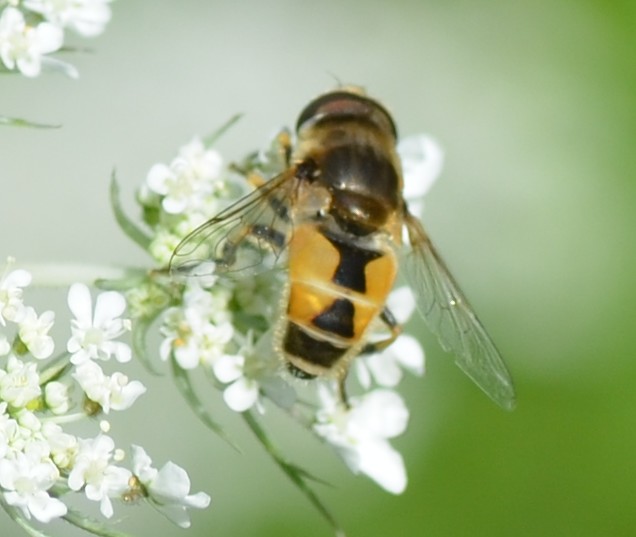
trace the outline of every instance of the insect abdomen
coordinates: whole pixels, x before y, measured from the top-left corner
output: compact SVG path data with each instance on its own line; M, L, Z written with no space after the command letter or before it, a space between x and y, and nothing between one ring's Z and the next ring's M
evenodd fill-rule
M289 263L290 285L287 312L288 322L283 335L282 349L290 363L308 377L324 374L335 368L362 339L370 323L382 309L395 278L396 260L392 250L384 251L364 248L325 233L312 224L302 224L295 229L289 248Z

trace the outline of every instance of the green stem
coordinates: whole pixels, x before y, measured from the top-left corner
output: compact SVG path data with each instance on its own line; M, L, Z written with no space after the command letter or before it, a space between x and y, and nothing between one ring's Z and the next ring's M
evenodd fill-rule
M24 529L26 533L32 537L50 537L50 535L42 532L31 526L29 522L22 518L16 518L15 521L18 525Z
M250 411L246 411L241 414L248 426L260 442L276 463L287 476L298 488L313 505L323 517L330 525L335 533L336 537L346 537L344 531L340 526L332 514L308 484L305 477L311 477L303 470L287 460L269 438L254 416Z
M20 264L20 267L30 272L33 278L33 285L37 287L65 287L78 282L93 285L96 280L101 279L109 279L116 280L125 278L129 273L131 269L102 265L93 265L82 263L35 263L31 264Z
M208 148L213 146L223 134L229 130L242 116L242 114L235 114L220 127L215 131L204 138L203 141L205 147Z
M130 534L109 528L101 522L93 519L71 509L69 509L66 515L63 516L64 520L77 527L101 537L132 537Z
M17 508L10 506L0 497L0 505L11 519L23 529L26 533L32 537L50 537L49 535L42 532L32 527L28 521L24 519L23 515Z

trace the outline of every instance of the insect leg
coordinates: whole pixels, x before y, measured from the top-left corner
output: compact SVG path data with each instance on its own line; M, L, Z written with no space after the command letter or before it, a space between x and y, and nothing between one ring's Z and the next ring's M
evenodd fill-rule
M217 261L221 266L230 267L236 262L238 249L244 238L246 237L258 244L258 248L262 250L269 248L274 251L279 251L284 247L286 240L284 233L264 224L254 224L248 227L245 227L241 234L232 241L228 240L223 244L221 259Z
M291 163L292 147L292 141L290 133L288 129L283 129L277 136L276 140L283 154L284 161L287 167L290 167Z
M370 354L380 352L392 344L402 332L402 327L398 324L396 319L389 309L385 307L382 311L379 317L380 319L391 332L388 337L379 341L368 343L361 350L360 354Z
M291 165L291 159L293 148L291 135L289 129L282 129L276 136L272 142L264 157L257 151L251 153L240 162L234 162L229 165L230 169L245 177L247 181L257 188L263 185L267 180L263 175L255 171L257 169L262 169L264 165L266 168L271 166L272 161L277 163L284 168L289 168Z
M351 409L346 392L346 374L338 380L338 395L345 409L347 410Z
M250 234L260 242L262 240L273 249L277 251L283 248L285 244L286 238L285 234L269 226L262 224L253 224L248 233Z
M394 316L389 309L385 307L380 314L379 318L390 331L390 335L386 338L372 343L367 343L362 349L359 354L370 354L380 352L393 343L402 332L402 328L398 323ZM346 409L350 408L346 391L346 371L338 380L338 393L340 400Z

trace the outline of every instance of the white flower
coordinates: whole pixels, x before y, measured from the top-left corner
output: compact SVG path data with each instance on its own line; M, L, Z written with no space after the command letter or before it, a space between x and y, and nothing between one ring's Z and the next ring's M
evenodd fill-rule
M0 334L0 356L6 356L11 350L11 345L6 337L2 334Z
M217 280L217 276L213 274L215 265L211 262L204 262L197 267L210 273L209 278L203 278L197 277L189 282L183 296L183 301L184 307L195 309L201 317L205 317L216 324L220 324L231 320L231 316L229 312L229 303L232 297L231 292L224 287L220 286L212 288Z
M199 492L195 494L190 494L191 483L186 471L170 461L159 470L151 466L152 461L143 448L133 444L132 448L133 456L133 473L145 487L152 505L156 507L172 521L182 528L188 528L191 523L186 508L207 508L210 502L210 496L203 492Z
M35 27L27 25L22 12L12 7L6 7L0 17L0 58L8 70L12 70L17 66L21 73L28 77L34 77L39 75L43 60L42 55L58 50L63 44L63 31L59 27L47 22L41 22Z
M33 411L23 408L18 411L15 416L21 429L21 434L25 439L29 440L33 438L41 431L42 423L38 417Z
M401 397L393 391L379 389L369 393L358 399L354 398L350 400L351 408L346 410L331 392L321 385L318 389L323 407L317 414L317 421L314 427L315 432L324 438L334 447L354 473L364 473L389 492L399 494L405 489L407 481L404 465L401 455L387 441L405 431L408 420L408 411Z
M48 358L54 352L54 342L52 337L47 334L53 325L55 316L54 311L46 311L39 316L32 307L26 307L23 317L19 324L19 334L20 338L35 358L42 359Z
M47 458L43 458L40 449L29 449L24 453L18 451L12 459L0 458L0 485L4 490L4 498L8 504L21 509L27 519L33 517L41 522L47 523L66 514L67 508L65 504L59 500L50 496L47 491L56 481L59 477L59 472L56 466Z
M420 216L422 211L422 197L426 194L441 172L443 164L443 151L437 142L429 136L423 135L413 135L398 142L397 151L401 159L404 181L404 197L409 203L409 209L415 216Z
M17 408L25 407L28 403L40 395L41 391L39 384L40 380L37 372L35 363L24 363L12 355L9 355L6 371L0 368L0 400L5 401L10 405Z
M161 332L165 337L160 346L160 357L166 361L172 352L181 369L192 369L196 367L202 362L211 364L224 353L226 344L231 341L234 334L234 328L228 319L227 300L224 293L209 292L196 286L197 292L191 289L184 295L184 305L179 308L172 308L166 312ZM219 299L220 294L223 298Z
M184 176L180 177L169 167L164 164L159 163L152 166L147 175L146 181L149 189L163 196L162 205L165 211L172 214L183 212L189 203L189 199L196 190L196 186Z
M129 382L127 376L117 371L111 376L106 376L99 365L91 361L87 361L78 366L72 376L77 380L89 399L100 404L104 412L108 414L110 409L117 410L124 410L130 407L141 394L145 393L146 389L144 385L138 381Z
M404 325L411 319L416 307L416 301L413 292L409 286L403 286L391 291L387 300L387 307L391 312L399 325Z
M259 394L259 383L255 379L245 376L245 356L241 355L223 355L218 360L213 363L213 371L218 380L229 385L225 388L223 396L226 403L231 409L237 412L242 412L247 410L257 403Z
M22 299L23 288L29 285L31 281L31 274L24 270L19 269L11 272L4 276L0 281L0 324L6 327L6 320L15 322L19 322L23 316L25 308Z
M0 409L6 409L0 415L0 459L5 457L9 458L13 458L14 454L23 450L25 446L31 439L30 431L25 431L19 424L17 420L6 413L7 403L0 403Z
M11 444L18 433L18 425L15 419L11 418L7 412L8 405L5 401L0 404L0 460L6 457Z
M159 228L153 237L149 247L149 253L156 261L162 265L167 265L171 259L175 249L178 245L183 237L179 236L172 231L164 228Z
M358 361L358 377L362 386L368 389L370 385L369 373L379 385L387 387L395 387L402 380L402 368L420 377L424 372L424 355L422 347L416 338L406 334L402 334L388 347L381 352L365 356Z
M156 164L149 170L146 180L147 187L152 191L162 196L162 207L168 214L178 214L199 209L204 206L206 199L214 190L214 183L217 179L222 167L222 159L218 151L205 149L201 141L197 138L181 148L177 157L171 163L169 167L164 164Z
M61 382L57 381L51 381L46 384L44 388L44 399L47 406L54 414L59 415L64 414L69 410L70 404L69 390L68 386Z
M197 136L187 144L181 147L178 154L187 163L188 173L189 173L203 180L217 180L221 171L223 162L219 152L213 149L206 149L202 141Z
M65 433L59 425L50 421L48 421L43 424L41 432L43 437L50 448L50 457L59 469L65 469L70 468L75 459L78 449L78 441L75 436Z
M109 436L100 435L93 439L79 439L79 450L75 459L74 465L68 477L68 486L75 491L79 491L83 486L86 497L90 500L100 502L100 510L107 519L113 516L111 497L121 496L128 488L130 479L132 475L129 470L109 464L113 456L114 442Z
M72 335L67 344L67 350L72 353L71 362L77 365L91 359L109 360L112 355L120 362L128 362L131 358L131 349L127 344L113 340L121 335L130 328L130 320L118 318L124 313L126 305L125 299L120 293L112 291L100 293L97 298L94 313L92 311L92 302L89 289L83 284L74 284L70 289L68 295L68 306L76 318L71 321Z
M41 14L49 21L59 26L69 27L85 37L93 37L102 33L111 16L111 11L108 4L111 0L24 0L24 7L30 10Z

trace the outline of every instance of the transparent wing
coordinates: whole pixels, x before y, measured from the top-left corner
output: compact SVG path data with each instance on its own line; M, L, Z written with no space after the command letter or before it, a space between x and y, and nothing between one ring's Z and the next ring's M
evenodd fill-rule
M292 224L289 209L291 197L296 183L295 170L290 168L228 207L186 236L176 248L171 258L169 266L173 275L201 277L209 275L212 271L242 277L255 274L272 268L280 259L288 243Z
M502 407L511 411L515 405L515 392L511 377L497 349L431 242L419 221L407 212L405 220L412 249L405 260L406 275L416 295L418 308L432 331L436 333L443 348L455 354L457 365L491 398Z

